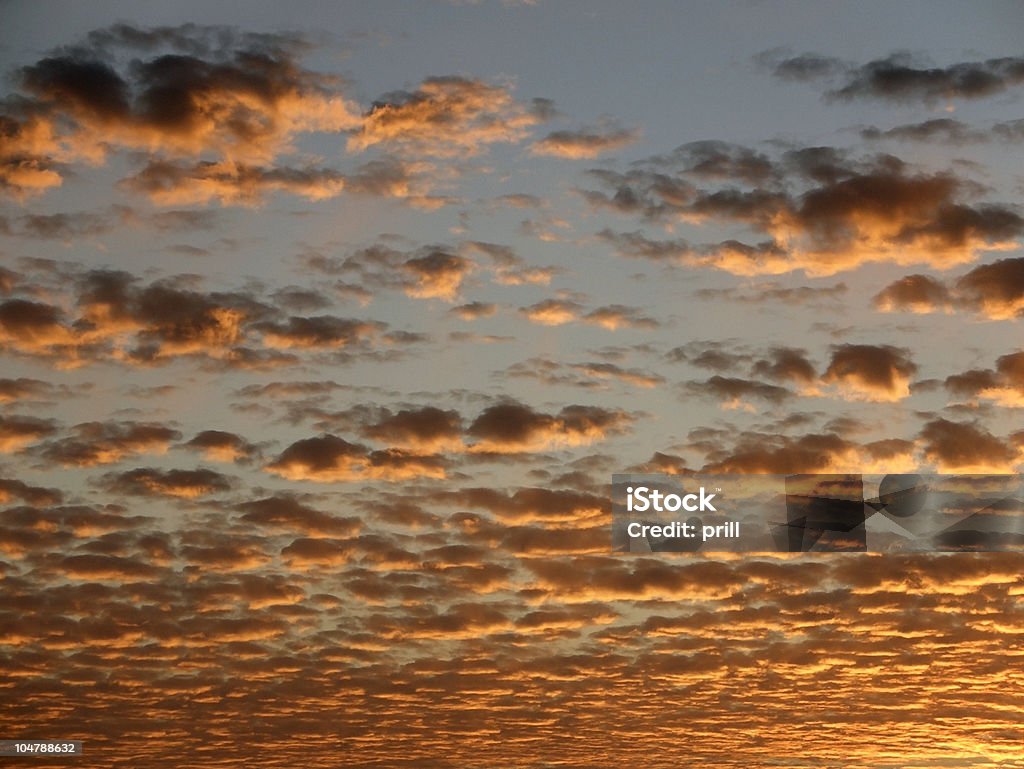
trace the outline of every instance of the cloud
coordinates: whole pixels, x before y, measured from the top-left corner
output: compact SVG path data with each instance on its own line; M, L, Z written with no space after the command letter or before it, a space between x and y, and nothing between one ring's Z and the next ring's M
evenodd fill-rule
M1024 351L1004 355L998 358L994 369L974 369L947 377L944 383L947 389L953 394L970 398L991 400L1001 406L1012 408L1024 408Z
M844 66L843 62L836 58L813 53L805 53L794 56L787 56L784 51L777 49L763 52L754 57L754 61L761 66L770 69L773 75L781 79L800 82L814 80L833 75L843 70Z
M886 345L843 344L833 347L830 363L822 377L823 382L837 386L847 397L858 400L879 401L896 401L909 396L910 378L916 373L917 367L911 359L909 350Z
M1020 316L1024 311L1024 257L1003 259L976 267L957 280L954 288L960 303L992 319L1009 319Z
M922 274L914 274L906 276L887 286L873 298L873 302L876 308L883 312L906 311L917 313L930 313L943 309L951 309L951 298L947 287L941 280Z
M236 507L242 514L240 520L244 523L268 529L314 537L346 537L357 533L361 527L360 519L356 517L339 517L306 505L295 497L287 494L276 495L242 503Z
M698 179L740 181L749 184L759 184L768 182L775 178L778 172L772 160L765 154L744 146L716 140L704 140L681 145L667 155L652 158L650 162L678 169L682 172ZM670 192L675 188L665 185L665 179L658 178L661 187L652 187L652 192L657 192L664 197L664 192Z
M452 308L451 313L456 315L463 320L470 321L482 318L491 317L496 314L498 309L497 304L475 301Z
M991 137L987 133L971 128L961 121L950 118L936 118L918 123L901 125L884 131L874 127L861 130L861 136L865 139L871 141L890 139L903 141L934 142L956 145L986 141Z
M874 299L875 306L883 312L908 311L917 313L948 312L958 309L968 310L993 320L1011 320L1021 316L1024 311L1024 257L1011 257L975 267L954 281L948 282L920 274L907 276L887 286Z
M319 482L338 482L362 480L400 481L421 478L446 478L446 462L441 456L416 454L398 449L371 450L361 444L354 444L332 434L324 434L317 437L297 441L286 448L266 469L270 472L291 480L307 480Z
M158 423L122 422L84 422L70 428L68 437L47 442L39 447L35 453L46 460L68 467L88 467L119 462L124 458L139 453L164 453L171 441L180 439L181 435L179 431Z
M976 424L951 421L939 418L928 422L922 429L919 435L925 457L934 464L939 472L980 473L1009 473L1021 460L1020 452Z
M660 327L659 322L645 314L638 308L615 304L599 307L589 311L579 302L566 298L554 298L540 301L532 305L520 308L519 313L534 323L550 326L556 326L576 322L599 326L610 331L616 331L621 328L629 328L650 329Z
M45 293L59 296L60 306L18 298L0 303L0 346L16 353L50 359L59 367L68 368L104 360L135 366L157 366L181 357L193 358L209 369L264 369L296 364L300 360L296 353L332 351L350 361L357 356L381 354L398 355L405 346L424 342L426 335L390 328L382 322L329 315L287 316L273 305L281 302L279 294L266 298L255 293L252 284L239 291L203 291L196 275L158 279L146 285L127 271L95 270L83 271L73 265L62 266L58 279L44 278L43 283L55 282ZM60 307L74 308L73 315Z
M37 121L35 130L49 139L43 150L69 160L101 161L107 149L142 150L163 160L193 157L205 152L217 156L216 163L236 164L271 163L278 155L293 153L295 137L307 132L348 130L359 124L358 109L337 94L338 80L304 69L297 59L306 46L299 38L240 36L223 29L210 44L184 52L168 35L162 39L178 51L158 52L159 45L144 49L126 66L115 41L128 38L109 34L103 44L62 49L20 70L20 84ZM34 126L26 121L24 131Z
M292 568L339 566L348 562L354 550L353 544L347 540L334 540L322 538L298 538L281 550L281 555L286 565Z
M53 434L58 430L53 421L29 416L9 415L0 415L0 452L9 453Z
M16 498L35 507L42 507L60 504L63 500L63 494L60 490L56 489L33 486L18 479L0 478L0 503L7 503Z
M345 187L345 177L339 172L332 169L312 166L294 167L277 166L273 167L259 166L231 160L201 162L189 164L158 160L151 162L134 175L123 180L120 186L129 191L143 194L159 205L205 204L214 200L223 205L255 206L261 203L269 193L283 191L315 201L336 197Z
M202 452L205 458L211 461L234 462L244 463L249 461L259 454L259 448L242 437L234 433L218 430L202 430L182 446L186 448Z
M474 263L461 257L438 250L434 250L427 254L407 260L401 267L412 279L405 291L409 296L420 298L439 298L449 301L454 301L458 294L462 281L472 268Z
M469 447L472 452L512 453L537 451L586 445L624 431L634 418L625 411L604 409L599 407L573 405L564 407L556 414L546 414L521 403L509 402L488 407L471 423L465 433L476 442Z
M466 241L459 246L467 253L484 255L490 259L495 282L501 285L547 285L560 270L550 266L543 267L530 265L509 246L480 241Z
M43 400L50 400L69 397L72 393L70 389L52 384L41 380L23 377L16 378L0 378L0 404L5 404L13 402L28 400L36 401Z
M848 292L848 286L842 282L829 286L816 287L806 286L786 287L775 281L768 281L750 286L741 287L697 289L693 294L697 298L710 301L734 301L746 304L761 304L775 302L790 305L800 304L814 306L822 306L840 301Z
M343 259L314 255L306 258L306 263L311 269L330 275L355 275L366 287L404 291L407 296L424 299L437 298L452 302L457 299L463 282L476 268L476 263L443 247L425 247L409 253L378 245L359 250Z
M462 419L456 410L444 410L430 406L416 409L405 409L394 412L385 409L378 419L362 428L361 433L366 438L401 448L430 453L449 450L457 450L461 448Z
M847 472L861 472L863 467L857 445L833 433L810 433L796 437L755 433L745 433L740 435L732 447L717 447L709 454L707 463L703 467L704 472L750 474L766 473L773 474Z
M817 376L813 365L808 358L805 350L786 347L774 347L769 350L767 357L756 360L752 367L752 373L758 376L769 378L775 381L792 382L804 388L812 388Z
M551 156L569 159L590 159L611 151L615 151L635 142L640 137L637 130L608 127L598 127L573 130L561 130L552 132L531 146L530 151L533 155Z
M840 100L871 99L898 102L922 102L927 104L954 99L979 99L995 95L1024 83L1024 58L1008 57L989 59L984 61L962 62L942 67L936 67L919 64L908 54L893 54L888 57L871 61L847 72L841 85L829 93L830 97Z
M918 172L890 154L858 158L835 148L821 147L785 150L750 188L732 185L728 176L720 187L703 189L686 181L687 174L717 180L712 171L687 172L688 153L679 151L641 161L627 175L599 169L590 174L614 193L583 191L584 198L594 207L609 208L650 221L739 226L762 239L752 244L734 238L696 246L683 239L653 240L639 232L619 234L606 230L598 235L623 255L693 266L707 266L744 276L784 274L799 269L812 276L828 276L872 262L930 265L942 270L977 259L981 252L1013 248L1024 229L1024 218L1007 205L973 202L979 195L978 186L949 172ZM677 176L667 177L672 161L678 164ZM718 161L727 168L730 161Z
M638 308L615 304L597 308L582 316L582 322L593 325L597 325L608 330L614 331L620 328L633 328L650 329L659 327L659 323L641 312Z
M0 114L0 190L19 201L40 195L52 188L60 186L62 178L59 168L60 153L57 139L54 134L54 127L48 119L33 109L25 109L23 114Z
M691 381L684 384L685 393L701 396L707 396L720 400L724 409L739 409L749 411L756 410L750 402L751 399L760 400L776 405L793 396L792 392L783 387L746 379L716 375L704 381Z
M566 490L543 488L521 488L509 495L496 490L484 488L474 488L453 492L446 492L441 498L455 500L458 504L486 510L502 521L515 523L542 522L572 522L579 525L605 516L610 508L606 497Z
M525 105L514 100L509 89L500 85L491 85L480 80L455 76L426 78L415 91L398 91L382 95L362 118L360 128L347 140L347 150L359 152L379 144L395 152L449 158L479 155L488 145L496 143L516 143L525 138L530 128L541 121L542 117Z
M254 325L254 329L260 332L266 344L273 349L340 349L360 344L377 334L384 328L383 324L327 315L307 317L293 316L282 322L268 321Z
M751 361L751 354L744 352L734 352L724 349L720 342L694 340L686 344L673 348L666 353L667 360L675 363L686 362L693 366L720 372L731 371Z
M578 319L583 308L579 303L565 299L548 299L527 307L520 308L520 313L534 323L551 326L563 325Z
M63 323L63 313L59 308L45 303L21 299L11 299L0 304L0 344L20 352L31 352L67 345L73 341L74 335Z
M647 389L654 388L664 384L665 379L656 373L634 368L625 368L610 362L596 361L576 363L563 363L544 357L536 357L514 364L505 370L505 376L520 378L532 378L549 385L561 385L591 389L606 389L610 382L619 382Z
M164 470L146 467L118 473L109 473L100 480L101 486L111 493L138 496L164 496L187 499L192 499L228 491L232 488L233 484L229 477L215 471L203 468L192 470Z
M1024 57L1005 57L976 61L959 62L945 66L933 66L908 53L900 52L859 65L848 63L832 57L811 53L788 57L782 50L771 50L758 55L754 60L770 70L775 76L785 80L804 81L839 78L839 85L825 94L829 99L845 101L869 99L901 103L919 103L930 104L957 99L979 99L997 95L1024 83Z

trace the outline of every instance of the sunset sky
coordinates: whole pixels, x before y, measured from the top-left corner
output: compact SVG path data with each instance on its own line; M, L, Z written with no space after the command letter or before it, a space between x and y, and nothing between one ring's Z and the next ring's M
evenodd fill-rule
M1024 467L1024 207L1024 63L1021 3L607 2L0 2L0 738L80 738L86 758L17 759L32 766L161 767L865 767L1024 767L1024 557L1017 553L933 555L630 555L611 552L609 485L613 473L1017 473Z

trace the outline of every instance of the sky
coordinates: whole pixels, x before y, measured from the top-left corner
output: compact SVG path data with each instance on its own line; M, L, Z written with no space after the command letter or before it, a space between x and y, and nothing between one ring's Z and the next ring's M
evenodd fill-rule
M611 474L1018 473L1024 466L1024 281L1022 5L1015 3L676 3L522 2L228 3L0 2L0 737L83 739L92 766L601 767L1022 767L1024 564L1019 554L619 555L610 548Z

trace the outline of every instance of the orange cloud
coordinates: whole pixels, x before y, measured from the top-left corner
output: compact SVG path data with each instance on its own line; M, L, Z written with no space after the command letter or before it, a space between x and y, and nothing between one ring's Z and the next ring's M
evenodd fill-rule
M530 151L533 155L551 156L569 159L589 159L614 150L620 149L633 143L639 138L639 133L634 130L599 127L597 128L585 128L573 131L565 130L552 132L531 146Z
M555 415L538 412L523 404L511 402L488 407L472 423L465 433L476 441L469 446L469 451L477 453L506 453L529 452L586 445L624 431L634 418L625 411L575 405L565 407Z
M909 396L910 379L918 368L910 359L908 350L887 345L862 345L846 344L833 347L831 360L822 378L825 383L836 385L845 396L855 400L882 401L897 401Z
M266 469L270 472L292 480L308 480L320 482L339 482L361 480L401 481L422 478L446 478L446 463L440 456L414 454L398 449L389 449L372 451L361 445L351 443L333 435L325 434L317 437L300 440L287 447Z
M449 76L427 78L414 92L398 92L382 96L363 117L361 126L347 141L348 151L362 151L376 145L383 145L398 151L443 157L474 156L490 144L519 142L527 135L528 129L540 121L537 111L515 101L507 88L468 78Z
M964 422L953 422L942 418L929 421L921 431L920 436L925 457L935 465L939 472L978 473L1009 473L1024 460L1024 455L983 428L975 424Z

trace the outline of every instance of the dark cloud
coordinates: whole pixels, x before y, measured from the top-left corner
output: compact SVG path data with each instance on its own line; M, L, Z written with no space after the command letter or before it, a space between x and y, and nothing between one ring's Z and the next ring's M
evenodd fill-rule
M234 486L230 477L209 469L201 468L193 470L163 470L155 468L139 468L128 471L106 474L100 481L102 486L111 493L139 496L164 496L191 499L229 491Z
M961 121L950 118L936 118L918 123L902 125L889 129L868 128L861 131L861 137L871 141L888 139L923 142L936 142L957 145L985 141L990 137L985 132L973 129Z
M883 59L878 59L852 69L844 74L844 82L828 95L838 100L877 99L888 101L933 103L938 101L956 99L978 99L998 94L1024 83L1024 59L1017 57L1006 57L970 62L962 62L942 67L934 67L917 63L910 55L894 54Z
M432 453L445 450L457 449L461 447L462 419L456 410L444 410L434 407L424 407L416 409L405 409L395 412L384 410L380 417L362 428L362 435L368 439L403 448L407 448Z
M351 443L330 433L297 441L286 448L266 469L270 472L292 480L307 480L321 482L332 482L362 480L400 481L421 478L445 478L447 463L441 456L417 454L399 449L370 450L367 446Z
M689 394L712 397L721 401L723 408L734 409L755 410L750 403L751 399L764 401L774 404L778 404L793 396L793 393L785 388L757 381L716 375L706 380L685 382L684 391Z
M852 457L857 448L855 444L834 433L815 433L794 437L779 435L749 433L739 436L732 447L716 447L709 454L703 470L721 473L770 473L779 474L831 472L845 466L859 471L858 463Z
M999 94L1024 83L1024 57L1005 57L976 61L959 62L945 66L933 66L908 53L897 53L859 65L851 64L832 57L811 53L791 56L774 49L758 55L755 60L779 78L793 81L838 80L838 85L826 93L828 98L842 101L866 99L905 103L921 102L927 104L957 99L979 99Z
M102 360L140 366L162 365L181 357L193 358L208 369L266 369L295 364L300 360L295 353L333 351L350 361L357 355L400 355L402 347L427 341L425 334L390 328L382 322L329 315L284 316L271 300L312 301L312 296L279 293L267 299L249 289L233 291L204 291L196 275L158 279L147 285L128 272L104 270L79 271L72 269L50 293L61 292L62 305L75 308L73 316L55 305L23 299L10 299L0 305L0 345L19 353L52 359L67 369Z
M546 488L521 488L510 494L486 488L471 488L456 492L447 492L442 495L442 499L452 498L462 505L485 510L504 521L520 523L535 521L560 521L582 523L587 520L604 516L610 507L606 497L572 491Z
M163 453L171 442L181 438L181 432L161 424L133 422L110 422L81 423L70 428L67 437L45 443L36 450L37 455L51 462L68 467L86 467L119 462L125 457L140 453Z
M477 320L475 319L490 317L497 313L497 304L475 301L452 308L451 313L466 321Z
M19 299L11 299L0 304L0 344L18 351L31 352L39 349L65 345L72 341L73 335L63 322L63 313L59 308L45 303Z
M919 437L922 442L925 457L936 466L939 472L986 473L1000 473L1011 472L1014 466L1020 459L1019 452L980 426L972 423L954 422L942 418L929 421L921 430Z
M61 387L41 380L23 377L14 378L0 378L0 403L7 403L26 400L35 401L69 397L72 391L65 387Z
M365 287L402 290L408 296L418 298L440 298L451 302L457 298L463 281L476 267L473 261L441 247L427 247L408 253L380 245L358 250L344 259L326 257L316 254L306 257L305 262L311 269L330 275L352 275L358 277Z
M54 434L58 429L53 421L29 416L9 415L0 415L0 452L10 452L15 451L29 444Z
M277 349L339 349L361 344L376 335L385 328L383 324L327 315L307 317L293 316L282 322L265 321L253 327L261 333L266 344Z
M923 313L964 309L994 320L1010 320L1021 316L1024 311L1024 257L1010 257L975 267L954 281L945 282L925 275L910 275L887 286L874 299L875 306L882 311L909 311Z
M262 203L268 194L283 191L315 201L335 197L345 188L345 177L336 170L313 166L293 167L279 166L271 167L235 162L220 162L204 161L192 164L167 161L152 161L134 175L123 180L120 186L129 191L145 195L159 205L205 204L214 200L224 205L239 205L252 206Z
M928 313L951 307L951 299L948 289L941 280L922 274L916 274L907 276L887 286L873 298L873 303L882 312L905 311Z
M685 362L693 366L719 372L726 372L735 370L751 361L751 354L744 352L739 352L725 349L726 345L719 342L695 340L683 345L673 348L666 353L666 357L669 361L678 363Z
M770 350L767 357L755 361L751 371L756 375L778 381L789 381L801 386L811 386L817 377L814 366L808 358L805 350L786 347L775 347Z
M909 395L910 378L917 372L917 367L911 359L909 350L886 345L845 344L833 346L830 362L822 378L823 382L840 387L849 398L876 401L888 401L899 400Z
M202 452L207 460L244 463L250 461L259 454L259 448L241 436L234 433L217 430L204 430L182 445L186 448Z
M298 58L308 48L300 38L277 35L241 35L222 30L203 33L197 28L144 30L122 26L96 32L82 45L62 49L20 70L20 86L32 111L11 129L17 136L34 135L38 155L28 157L28 171L6 173L7 185L24 194L60 184L60 176L38 159L49 154L90 161L100 160L108 149L144 150L158 157L133 183L164 202L180 199L248 200L254 182L310 194L310 181L295 177L302 171L262 165L292 151L293 137L304 132L349 130L359 124L358 112L336 93L338 80L303 69ZM175 166L173 161L206 152L216 156L209 165ZM125 67L119 48L131 48L138 54ZM313 189L324 189L321 176ZM204 42L185 44L192 36ZM153 179L158 168L163 180ZM176 188L170 188L172 169Z
M60 490L56 489L33 486L17 479L0 478L0 503L6 503L16 498L34 507L42 507L58 505L63 501L63 494Z
M770 70L772 74L781 79L800 82L814 80L830 76L840 72L846 67L841 60L832 57L811 53L806 53L794 56L788 56L782 51L776 49L764 52L754 57L755 63Z
M660 162L700 179L739 181L752 185L772 181L779 173L772 160L765 154L743 146L715 140L706 140L681 145L668 155L660 158Z
M539 412L524 404L509 402L488 407L467 427L466 434L475 441L470 450L481 452L516 453L585 445L624 431L635 418L624 411L577 405L566 406L555 415Z
M972 369L962 373L948 376L944 382L945 386L952 394L963 397L991 400L1000 405L1013 408L1024 408L1024 352L1017 352L1001 356L996 360L995 369Z
M733 239L696 247L681 239L655 241L638 232L619 234L606 230L598 234L621 254L687 265L710 266L740 275L780 274L800 269L813 276L830 275L873 261L929 264L942 269L973 260L984 250L1010 246L1024 231L1024 219L1010 206L972 202L979 194L978 186L949 172L934 173L918 172L890 154L857 158L839 149L819 147L788 150L770 162L773 168L759 172L764 181L725 177L718 188L703 189L686 182L686 178L717 180L711 171L690 172L688 155L654 156L625 174L601 169L590 174L613 193L595 191L582 193L591 204L652 220L736 225L755 232L762 241L752 244ZM728 170L731 156L719 161ZM735 182L757 185L749 190Z
M1004 259L975 267L956 281L954 289L960 302L970 308L990 318L999 319L1007 319L1020 316L1024 311L1024 257Z
M360 527L360 520L355 517L339 517L312 507L289 495L277 495L239 504L236 508L243 513L241 520L246 523L270 529L309 536L347 537L357 533Z

